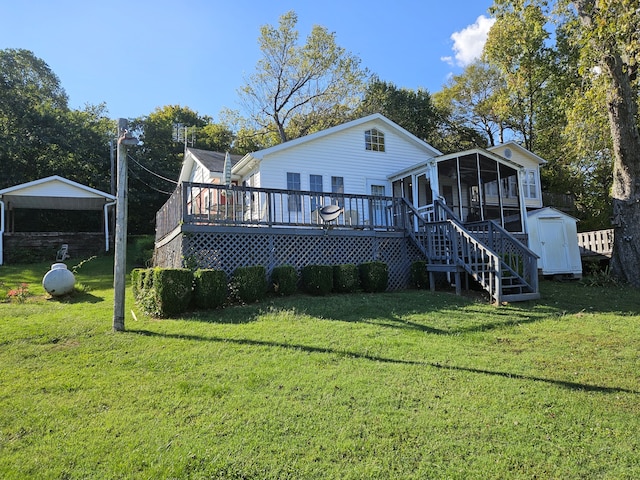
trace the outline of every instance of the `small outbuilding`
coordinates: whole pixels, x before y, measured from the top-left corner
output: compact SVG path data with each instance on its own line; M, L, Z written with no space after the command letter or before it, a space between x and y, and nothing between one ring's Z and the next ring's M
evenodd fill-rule
M582 277L582 266L577 234L577 219L551 207L546 207L528 212L528 228L529 248L539 256L538 269L542 275L557 276L578 279Z
M4 263L5 248L11 245L15 247L30 248L47 243L51 243L54 252L63 244L70 244L76 242L79 246L99 240L104 246L104 250L108 251L110 242L108 209L116 204L116 197L112 195L62 177L55 175L0 190L0 266ZM103 218L102 232L78 234L74 232L57 232L49 233L27 232L15 232L13 212L17 209L46 210L84 210L100 212Z

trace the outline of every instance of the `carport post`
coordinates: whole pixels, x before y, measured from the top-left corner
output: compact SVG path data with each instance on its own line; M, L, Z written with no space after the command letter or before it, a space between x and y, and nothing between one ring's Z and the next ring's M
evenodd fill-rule
M113 331L125 331L125 326L124 322L125 300L126 270L127 217L127 147L135 145L139 142L127 132L128 121L120 117L118 124L117 167L117 189L116 220L114 254L114 302Z

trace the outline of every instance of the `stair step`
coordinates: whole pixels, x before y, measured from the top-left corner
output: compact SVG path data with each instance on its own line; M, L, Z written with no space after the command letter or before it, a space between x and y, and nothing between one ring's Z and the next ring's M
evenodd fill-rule
M501 300L503 302L517 302L522 301L535 300L540 299L540 293L531 292L533 293L528 293L510 294L502 295Z

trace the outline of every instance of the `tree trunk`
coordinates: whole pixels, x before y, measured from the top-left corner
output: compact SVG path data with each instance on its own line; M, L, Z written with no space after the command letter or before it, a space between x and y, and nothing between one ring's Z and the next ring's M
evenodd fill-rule
M612 190L613 204L614 246L611 262L612 274L636 286L640 286L640 137L637 126L637 105L629 77L619 55L610 55L605 58L605 64L611 79L611 87L608 93L607 103L615 157L614 161Z
M633 69L631 65L625 63L619 51L619 47L609 35L599 37L594 37L593 41L597 51L601 53L601 61L610 84L607 99L608 114L614 152L613 181L612 187L613 209L614 244L611 262L612 272L616 277L640 288L640 135L637 122L638 108L637 97L632 86L630 73ZM595 18L598 8L594 0L573 0L582 24L589 31L596 23Z

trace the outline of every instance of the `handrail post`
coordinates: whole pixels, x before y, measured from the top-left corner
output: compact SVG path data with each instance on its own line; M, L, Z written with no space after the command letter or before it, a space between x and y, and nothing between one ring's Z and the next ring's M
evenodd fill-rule
M183 198L181 199L181 203L183 207L182 216L181 221L187 224L187 220L189 216L188 199L189 201L190 184L185 183L183 186Z

